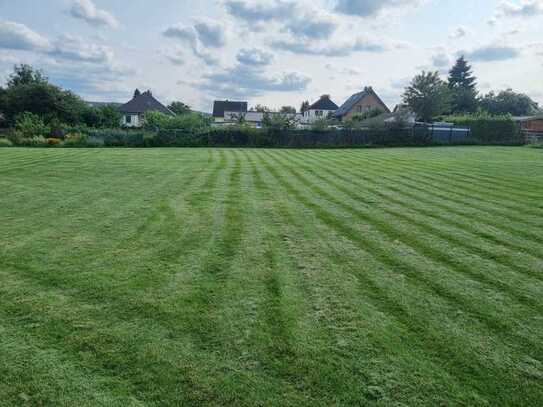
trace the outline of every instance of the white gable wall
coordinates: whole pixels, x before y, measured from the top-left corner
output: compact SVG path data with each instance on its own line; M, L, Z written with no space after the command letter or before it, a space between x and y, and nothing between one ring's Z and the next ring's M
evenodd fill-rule
M326 110L310 109L303 114L303 123L313 123L318 120L320 119L327 118L329 114L333 114L336 110Z
M138 114L130 113L126 113L122 115L121 122L121 126L126 127L140 127L143 125L143 121Z

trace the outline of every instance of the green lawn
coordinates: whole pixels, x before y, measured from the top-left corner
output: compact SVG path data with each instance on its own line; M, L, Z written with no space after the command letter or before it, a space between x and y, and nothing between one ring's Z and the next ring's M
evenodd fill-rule
M0 149L0 405L65 406L305 405L312 406L351 405L409 406L475 405L543 406L543 150L520 148L468 147L354 150L132 149Z

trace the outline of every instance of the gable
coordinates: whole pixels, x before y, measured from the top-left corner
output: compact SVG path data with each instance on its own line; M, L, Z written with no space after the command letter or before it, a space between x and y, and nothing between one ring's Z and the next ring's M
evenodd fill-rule
M225 112L234 112L243 113L247 112L248 104L247 102L233 101L215 101L213 107L213 117L224 117Z
M339 108L338 107L330 98L326 97L327 98L322 98L320 99L309 107L308 110L320 110L335 111Z
M336 111L335 116L342 118L348 118L355 114L364 112L365 111L376 108L382 109L386 113L390 113L389 109L374 91L370 88L367 88L363 91L353 95Z
M157 111L166 114L171 115L174 113L155 98L152 95L149 91L147 91L135 97L130 101L119 108L119 111L122 113L143 114L150 111Z

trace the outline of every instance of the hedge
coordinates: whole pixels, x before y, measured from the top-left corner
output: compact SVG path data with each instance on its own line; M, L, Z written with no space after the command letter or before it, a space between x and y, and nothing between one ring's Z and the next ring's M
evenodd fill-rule
M448 116L441 118L445 121L456 125L468 127L471 129L468 141L474 144L485 144L489 145L498 144L523 144L524 140L519 127L509 115L497 116L491 116L483 114L467 115Z
M239 126L210 128L205 131L195 132L164 130L153 132L142 130L88 130L84 133L67 134L62 143L51 142L27 143L27 145L40 146L91 147L242 147L338 148L382 146L424 146L444 144L478 144L483 145L510 144L521 144L523 140L512 119L487 120L470 118L469 120L456 120L456 123L471 127L473 131L467 136L448 138L438 138L431 128L424 126L400 129L395 128L350 130L328 130L324 131L304 130L289 130L257 129Z

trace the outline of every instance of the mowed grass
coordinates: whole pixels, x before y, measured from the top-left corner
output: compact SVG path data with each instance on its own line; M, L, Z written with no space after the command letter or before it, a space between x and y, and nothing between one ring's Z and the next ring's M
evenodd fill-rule
M475 147L365 150L128 149L0 149L0 405L103 406L267 405L490 406L505 405L542 406L543 398L543 153L535 149Z

